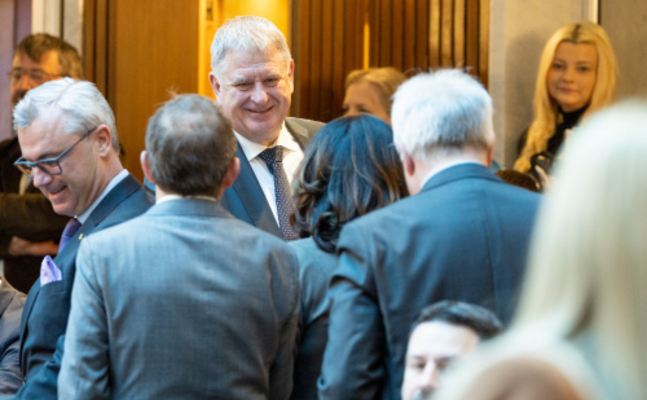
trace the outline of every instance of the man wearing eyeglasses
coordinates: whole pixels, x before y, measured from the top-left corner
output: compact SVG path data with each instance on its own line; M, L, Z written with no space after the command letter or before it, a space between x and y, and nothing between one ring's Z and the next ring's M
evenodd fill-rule
M25 382L14 399L35 399L44 400L57 398L57 381L70 307L70 299L76 268L76 253L83 238L95 232L120 223L139 215L149 208L150 204L139 182L123 168L119 158L119 146L113 112L105 99L92 83L64 78L49 82L29 91L14 109L14 125L18 134L22 155L15 163L20 170L33 178L33 184L47 197L56 213L67 217L68 222L62 235L58 255L53 259L47 255L42 261L39 278L29 292L22 318L20 341L20 360Z
M21 174L12 164L21 156L18 141L14 131L7 127L11 132L13 137L0 143L0 260L4 260L4 275L12 285L23 292L27 292L38 276L40 263L43 255L56 253L57 245L52 241L58 238L67 220L54 213L50 204L32 184L30 178ZM47 34L34 34L24 38L15 50L12 68L8 73L12 108L25 96L28 91L48 81L65 76L82 78L82 65L77 51L72 46L60 39Z

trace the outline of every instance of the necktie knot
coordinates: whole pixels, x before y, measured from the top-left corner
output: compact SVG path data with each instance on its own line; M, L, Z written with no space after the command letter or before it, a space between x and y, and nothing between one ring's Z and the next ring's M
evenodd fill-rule
M276 170L275 166L282 163L283 153L283 146L274 146L276 147L267 148L257 156L266 163L270 171L274 176Z
M64 229L59 245L59 251L61 251L69 241L76 233L80 228L82 224L75 218L72 218L67 224Z

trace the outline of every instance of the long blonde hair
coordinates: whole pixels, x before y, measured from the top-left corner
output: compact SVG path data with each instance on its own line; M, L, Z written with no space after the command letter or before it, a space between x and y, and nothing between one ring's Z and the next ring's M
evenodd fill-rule
M592 112L612 102L617 76L617 61L609 39L603 28L593 22L582 22L564 26L554 33L545 46L541 58L533 103L534 119L528 131L526 143L514 166L516 171L527 172L530 168L530 158L535 154L546 150L548 141L554 132L558 116L558 104L549 94L547 86L547 76L551 68L556 50L560 43L565 42L576 44L590 44L595 46L598 57L598 64L596 76L596 82L589 105L583 117L584 119Z

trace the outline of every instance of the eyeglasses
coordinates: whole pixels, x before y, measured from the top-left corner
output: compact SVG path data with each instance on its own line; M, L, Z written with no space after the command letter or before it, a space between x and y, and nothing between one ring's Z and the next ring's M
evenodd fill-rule
M17 82L21 80L23 76L27 75L32 81L38 84L41 84L48 81L64 76L60 74L50 74L41 69L25 69L17 67L8 72L8 75L13 82Z
M62 168L59 161L68 154L69 154L74 147L98 128L93 128L82 136L79 140L69 147L56 157L47 159L40 160L35 162L26 161L23 157L20 157L14 164L21 172L27 175L31 175L34 167L37 167L46 174L51 175L60 175L62 172Z

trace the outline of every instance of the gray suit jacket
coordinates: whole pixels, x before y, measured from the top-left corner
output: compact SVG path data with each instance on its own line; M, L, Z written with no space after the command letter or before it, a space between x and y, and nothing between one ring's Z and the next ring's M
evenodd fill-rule
M540 196L534 193L505 183L484 166L476 164L461 164L441 171L427 182L420 193L359 218L344 227L338 243L339 265L333 276L329 294L332 300L328 341L319 382L319 399L381 399L398 400L403 377L404 361L410 328L420 310L433 302L446 299L470 302L492 309L506 324L511 319L524 271L528 244Z
M22 376L19 363L19 345L20 319L25 301L26 295L15 290L7 281L3 280L0 284L0 394L15 394L22 384Z
M72 297L72 306L59 385L60 399L216 399L287 399L290 393L294 358L294 345L298 314L298 281L296 259L284 241L237 220L212 200L176 199L157 204L142 216L114 229L104 231L83 241L77 260L78 269Z
M221 203L224 208L237 218L257 227L276 236L281 237L281 232L260 185L242 149L239 144L236 155L240 160L240 173L233 186L225 190ZM311 139L325 124L309 120L288 117L285 122L288 130L303 149L307 146Z

